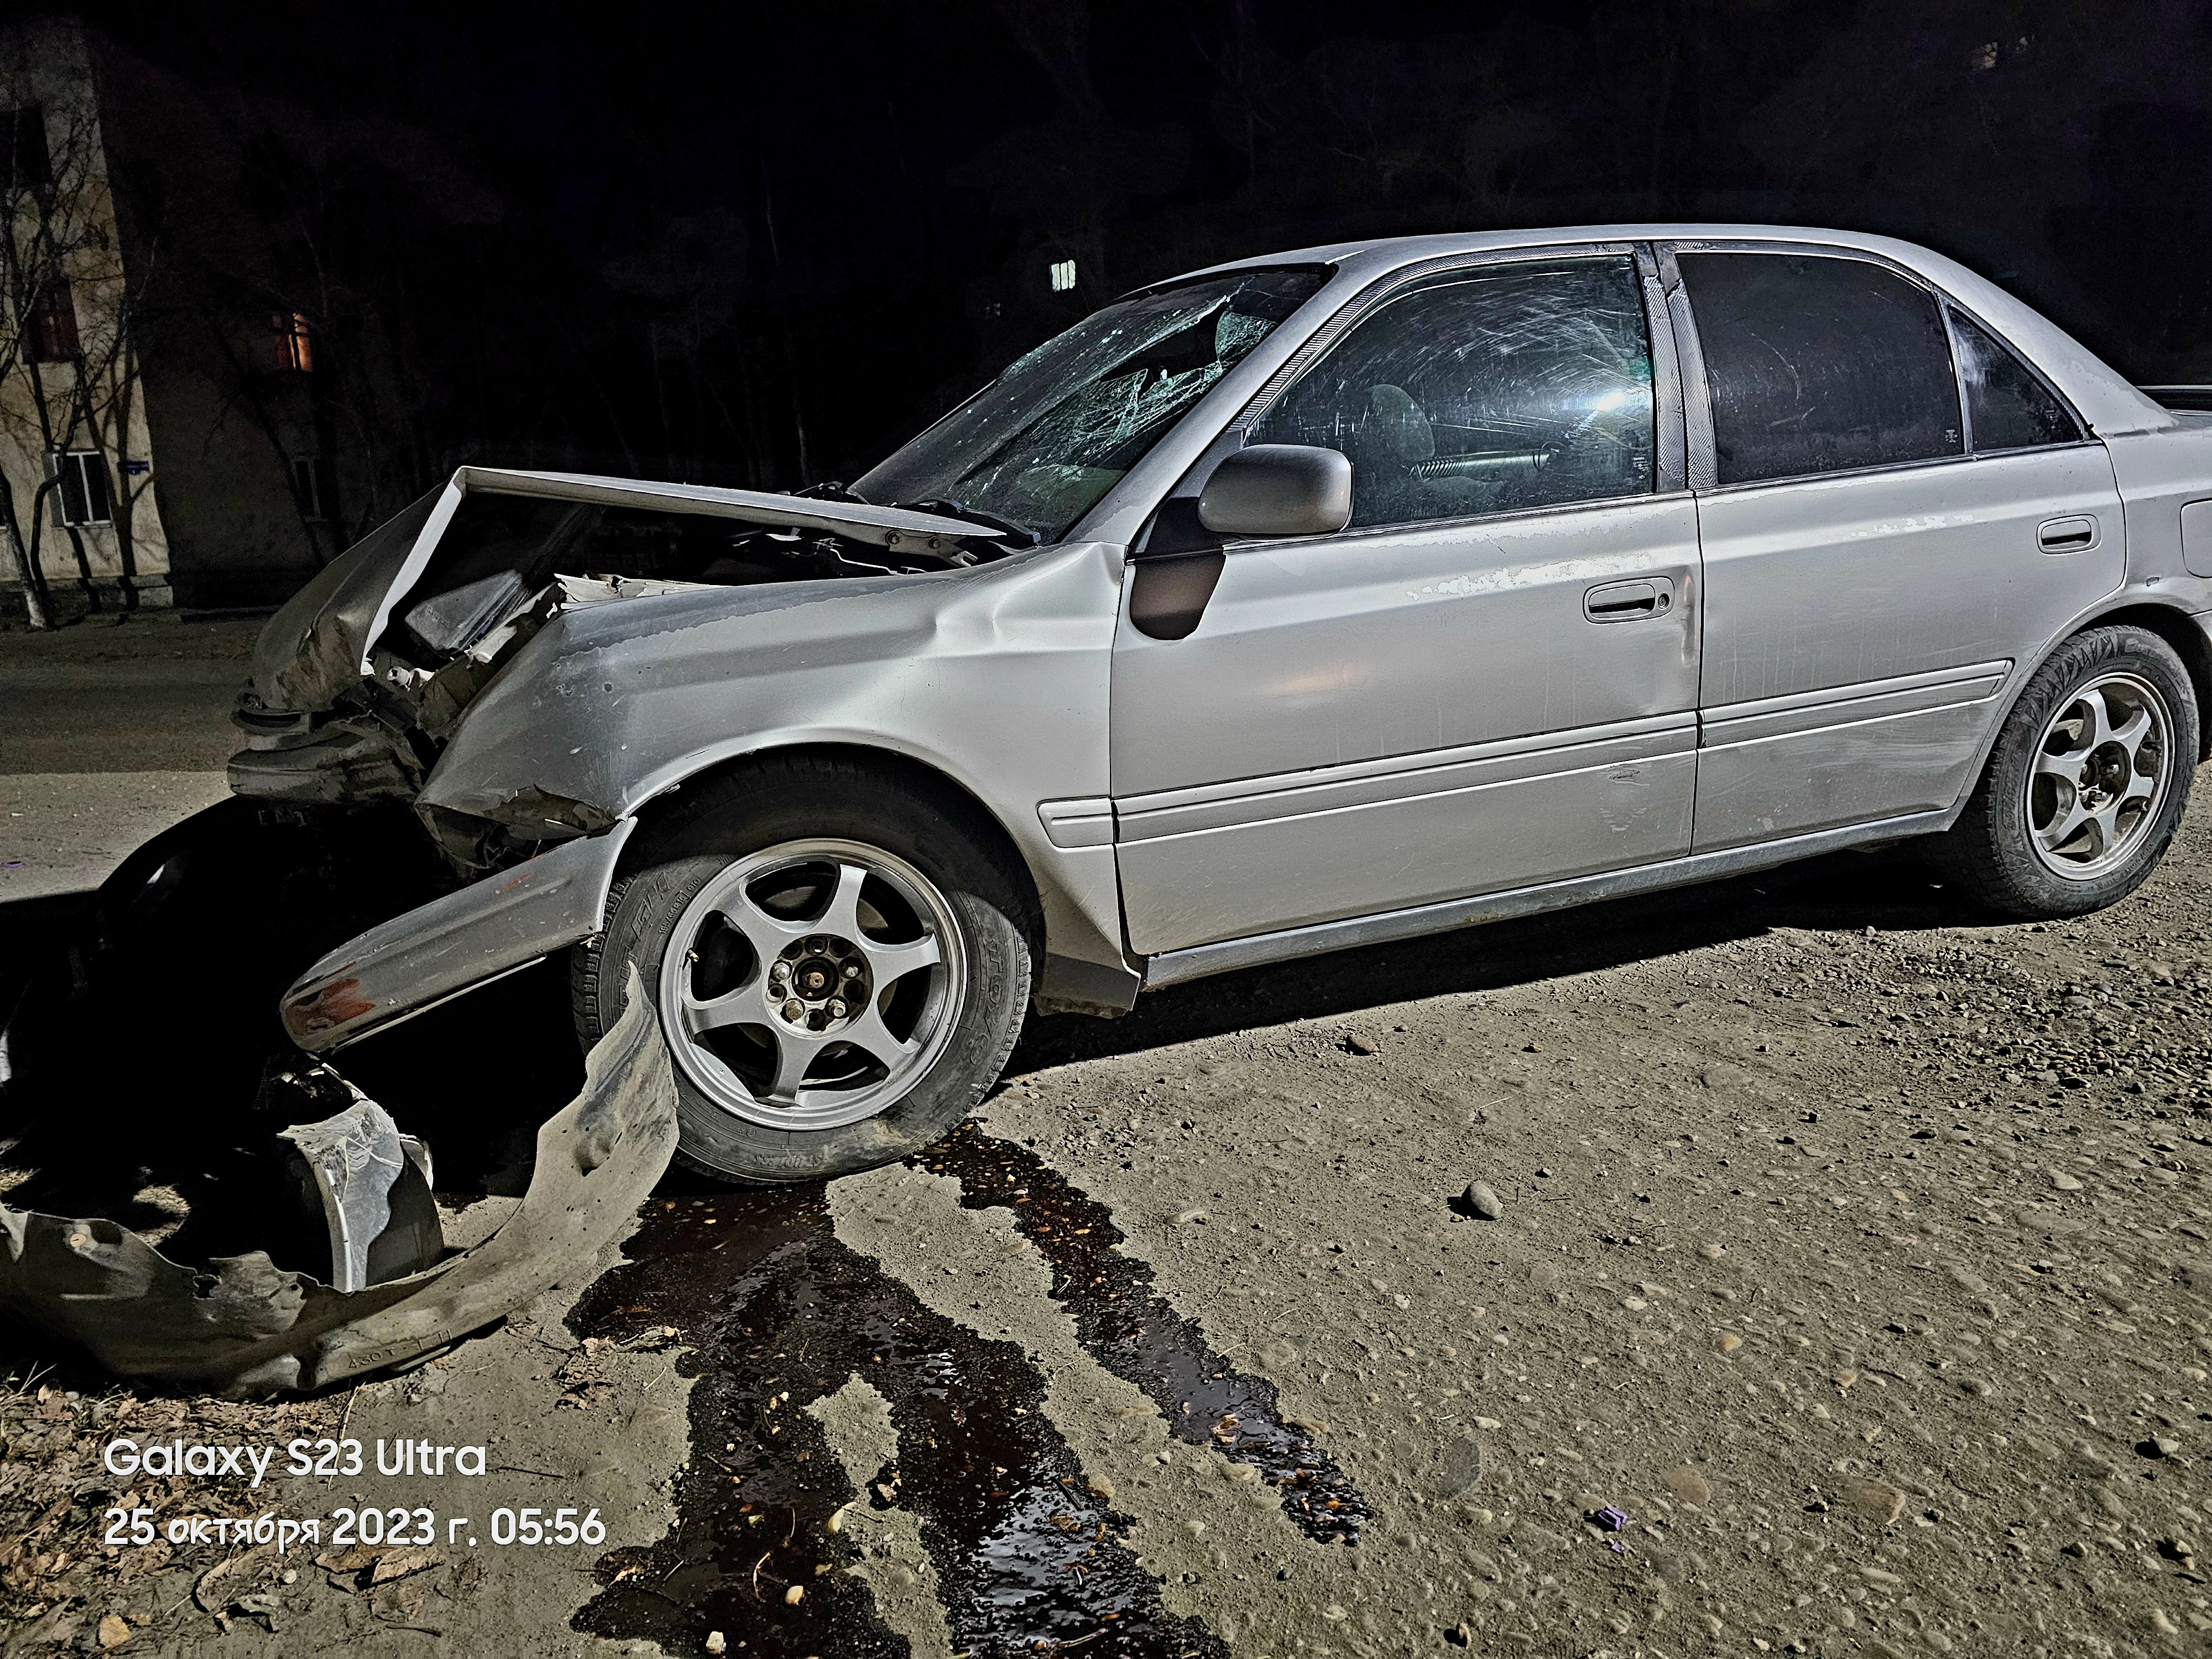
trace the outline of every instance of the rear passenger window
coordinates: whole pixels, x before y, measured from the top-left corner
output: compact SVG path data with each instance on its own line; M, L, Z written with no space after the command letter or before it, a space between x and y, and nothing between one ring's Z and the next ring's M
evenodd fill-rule
M1631 260L1603 258L1559 264L1510 264L1457 273L1387 302L1339 340L1253 428L1247 440L1337 448L1353 462L1353 526L1382 526L1485 514L1650 493L1654 487L1654 411L1650 350L1640 288Z
M1973 449L1978 453L2077 441L2081 434L2075 421L2057 398L2008 348L1954 308L1949 313L1959 353L1960 376L1964 385Z
M1793 253L1683 253L1678 260L1690 297L1711 392L1719 483L1729 484L1960 455L1964 449L1958 385L1937 301L1929 292L1867 261Z

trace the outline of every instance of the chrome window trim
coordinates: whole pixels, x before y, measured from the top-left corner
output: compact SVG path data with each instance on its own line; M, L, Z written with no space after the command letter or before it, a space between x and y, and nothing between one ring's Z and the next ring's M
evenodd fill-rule
M1678 356L1683 386L1683 420L1687 487L1697 492L1711 489L1717 478L1717 462L1709 383L1692 309L1671 244L1659 243L1653 247L1654 262L1666 301L1670 336Z
M1977 454L1970 398L1965 381L1959 338L1954 325L1954 312L1947 297L1938 293L1937 309L1952 362L1954 383L1958 397L1961 422L1962 455L1971 459Z

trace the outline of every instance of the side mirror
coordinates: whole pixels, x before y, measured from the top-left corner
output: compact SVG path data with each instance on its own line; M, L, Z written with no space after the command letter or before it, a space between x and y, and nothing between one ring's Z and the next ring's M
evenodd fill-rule
M1310 446L1263 444L1234 451L1219 462L1201 488L1197 507L1200 524L1208 531L1236 537L1272 537L1326 534L1344 529L1352 513L1352 468L1349 459L1335 450Z

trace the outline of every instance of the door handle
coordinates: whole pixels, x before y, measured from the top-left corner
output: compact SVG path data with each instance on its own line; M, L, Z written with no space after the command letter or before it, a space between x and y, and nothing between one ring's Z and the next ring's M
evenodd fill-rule
M1583 607L1586 619L1599 623L1630 622L1667 614L1674 605L1674 583L1670 578L1655 577L1605 584L1585 591Z
M2096 519L2086 515L2067 517L2045 521L2038 528L2038 542L2042 550L2048 553L2064 553L2087 550L2096 545L2100 538Z

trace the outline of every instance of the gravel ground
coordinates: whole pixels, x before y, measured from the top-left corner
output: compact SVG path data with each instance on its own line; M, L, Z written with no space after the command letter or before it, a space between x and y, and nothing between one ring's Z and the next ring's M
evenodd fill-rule
M1179 987L1119 1022L1034 1021L1002 1085L958 1142L911 1164L785 1195L723 1194L672 1176L613 1272L421 1374L363 1388L352 1431L526 1440L513 1464L585 1482L613 1523L603 1551L447 1553L391 1570L262 1563L205 1585L220 1553L136 1571L100 1541L107 1492L89 1454L115 1413L215 1414L207 1438L285 1440L280 1411L116 1389L20 1337L1 1372L64 1361L0 1407L0 1583L16 1650L125 1637L128 1653L425 1652L427 1627L497 1652L727 1652L992 1656L975 1599L1018 1534L978 1521L1042 1491L1044 1522L1079 1534L1068 1574L1114 1574L1115 1610L1060 1644L1083 1654L1386 1655L2165 1655L2201 1650L2212 1627L2212 1508L2201 1462L2212 1449L2212 1218L2201 1172L2212 1164L2212 810L2201 799L2161 872L2112 911L2051 927L1996 924L1964 908L1904 854L1840 857L1765 876ZM1327 1465L1359 1541L1315 1524L1285 1472ZM345 1500L304 1483L284 1498L301 1514Z
M2203 886L2208 816L2200 804L2164 870L2144 891L2106 914L2063 925L1997 927L1963 915L1901 860L1843 860L1682 896L1369 956L1366 983L1412 980L1426 995L1030 1071L985 1116L1114 1209L1177 1305L1316 1422L1382 1515L1358 1555L1306 1569L1307 1595L1224 1595L1215 1626L1245 1624L1238 1651L1419 1651L1452 1633L1487 1651L2131 1653L2200 1647L2212 1620L2195 1553L2206 1531L2207 1322L2212 946ZM1463 1218L1448 1202L1472 1181L1497 1195L1498 1219ZM1461 1437L1473 1437L1481 1472L1460 1491ZM1348 959L1318 970L1338 983L1362 971ZM1294 996L1287 971L1261 997Z

